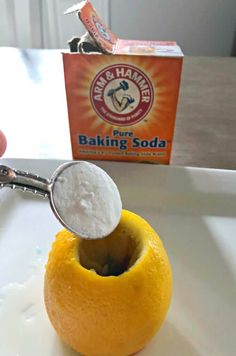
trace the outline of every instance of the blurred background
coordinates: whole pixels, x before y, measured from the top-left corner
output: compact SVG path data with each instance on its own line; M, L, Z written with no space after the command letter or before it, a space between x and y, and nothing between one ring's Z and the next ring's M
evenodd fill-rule
M120 38L156 40L176 40L182 48L186 55L209 56L236 56L236 0L126 0L93 0L92 2L103 19ZM76 16L62 14L65 10L76 2L75 0L0 0L0 46L10 46L26 48L66 48L68 40L74 35L81 36L85 31Z

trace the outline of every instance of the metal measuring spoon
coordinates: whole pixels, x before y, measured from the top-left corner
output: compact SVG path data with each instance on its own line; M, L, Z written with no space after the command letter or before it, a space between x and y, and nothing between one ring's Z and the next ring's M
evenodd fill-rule
M33 193L49 199L51 208L56 217L66 229L83 238L94 239L104 237L108 235L115 229L119 222L121 214L122 206L119 192L117 187L109 175L100 168L93 164L83 161L73 161L59 166L55 171L50 179L43 178L25 171L14 169L4 165L0 165L0 188L7 187ZM70 213L65 215L65 211Z

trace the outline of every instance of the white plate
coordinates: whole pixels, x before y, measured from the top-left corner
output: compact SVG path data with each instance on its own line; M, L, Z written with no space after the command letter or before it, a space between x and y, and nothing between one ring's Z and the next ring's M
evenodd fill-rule
M168 316L160 331L139 355L146 356L236 356L236 339L235 335L236 315L236 172L230 171L169 167L139 164L98 162L114 179L118 185L123 199L124 207L140 214L150 222L160 235L166 247L172 265L174 277L174 296ZM2 188L0 192L0 356L71 356L76 354L60 342L47 318L43 303L43 276L44 264L55 234L61 227L52 214L47 201L29 194ZM47 160L1 160L5 164L37 173L48 178L54 170L63 161Z

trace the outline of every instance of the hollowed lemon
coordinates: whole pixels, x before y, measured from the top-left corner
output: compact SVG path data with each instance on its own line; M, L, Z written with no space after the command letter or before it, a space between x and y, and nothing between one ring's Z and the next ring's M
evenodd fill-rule
M49 317L55 329L61 338L75 350L86 356L123 356L132 354L142 349L160 327L166 315L169 305L172 292L172 276L169 261L161 240L153 229L144 219L129 211L123 210L120 223L113 233L106 238L99 240L83 240L64 230L58 233L51 250L46 268L45 281L45 303Z

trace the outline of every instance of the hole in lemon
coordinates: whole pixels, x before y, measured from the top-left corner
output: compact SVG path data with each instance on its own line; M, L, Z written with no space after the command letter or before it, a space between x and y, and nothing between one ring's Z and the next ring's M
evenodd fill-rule
M117 276L123 273L131 268L139 258L141 256L142 248L140 243L134 237L129 235L124 229L118 233L114 233L105 238L96 240L82 240L79 245L79 260L81 265L85 268L93 271L102 276Z

